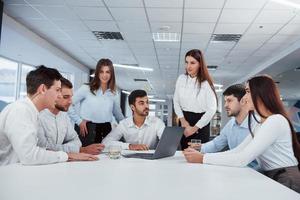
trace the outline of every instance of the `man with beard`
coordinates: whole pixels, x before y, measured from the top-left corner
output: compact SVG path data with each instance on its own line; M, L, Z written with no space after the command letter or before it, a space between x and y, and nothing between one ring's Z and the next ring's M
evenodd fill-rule
M201 145L201 153L211 153L218 152L222 150L227 147L230 149L237 147L246 137L250 133L248 127L248 112L247 103L242 98L246 93L244 85L240 84L229 86L223 93L225 103L224 106L228 117L233 117L224 127L221 131L220 135L215 138L211 141Z
M132 116L125 119L121 121L117 127L109 134L104 138L103 142L106 146L115 145L115 144L120 145L123 149L136 150L142 150L155 149L159 139L160 139L162 134L165 127L164 123L158 118L154 116L148 116L149 112L149 104L147 94L144 90L135 90L131 92L128 98L129 104L132 111ZM124 142L118 141L122 138L126 141Z
M104 144L92 144L83 148L81 143L72 123L69 118L67 112L69 108L72 103L72 98L73 94L72 89L73 87L71 82L65 78L61 78L61 97L57 99L56 103L54 108L44 110L40 113L39 118L38 144L38 146L43 147L49 150L57 151L72 152L76 152L87 153L95 155L99 154L104 148Z

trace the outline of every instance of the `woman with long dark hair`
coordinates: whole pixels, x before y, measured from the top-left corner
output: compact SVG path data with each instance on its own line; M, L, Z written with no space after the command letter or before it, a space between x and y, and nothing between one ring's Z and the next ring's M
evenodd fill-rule
M117 121L121 121L124 117L118 104L116 92L116 85L114 69L112 61L108 59L100 59L97 64L94 77L91 82L80 87L73 97L73 106L70 108L69 113L70 118L75 122L77 126L75 128L78 133L83 146L87 146L94 143L101 143L103 138L111 131L111 123L114 116ZM80 104L79 113L76 112L74 108L78 104Z
M188 143L193 139L200 139L204 143L209 141L210 131L210 122L217 109L217 99L212 79L208 72L207 66L204 59L203 53L199 49L194 49L187 52L185 56L185 74L180 75L177 80L176 85L173 102L174 102L174 109L176 114L180 120L181 126L185 128L184 135L181 140L181 148L184 149L188 147Z
M257 160L261 168L267 176L300 193L300 174L299 170L300 156L300 147L294 130L290 120L287 115L282 102L280 99L279 91L273 79L266 75L262 75L249 79L246 85L246 94L244 97L249 104L250 116L251 114L255 118L254 112L261 117L258 126L254 127L249 126L251 134L237 147L235 149L225 152L209 154L202 154L191 149L186 150L184 153L188 162L195 162L220 165L243 167L255 159Z

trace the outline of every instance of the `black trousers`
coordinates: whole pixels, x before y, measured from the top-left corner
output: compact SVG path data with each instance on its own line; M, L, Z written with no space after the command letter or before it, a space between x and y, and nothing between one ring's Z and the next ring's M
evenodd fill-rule
M200 139L201 141L201 143L205 143L209 141L210 133L210 124L209 122L206 126L198 130L197 132L192 135L188 137L182 136L180 144L181 144L181 149L183 150L187 148L188 148L188 142L190 142L192 138L193 139ZM190 126L194 126L201 118L205 113L198 113L183 111L184 117L188 122L189 122Z
M84 137L83 138L80 134L80 129L78 125L75 125L75 129L78 134L81 141L83 147L87 146L91 144L97 143L101 143L104 137L108 135L111 131L112 130L110 122L100 123L87 122L87 124L88 134Z

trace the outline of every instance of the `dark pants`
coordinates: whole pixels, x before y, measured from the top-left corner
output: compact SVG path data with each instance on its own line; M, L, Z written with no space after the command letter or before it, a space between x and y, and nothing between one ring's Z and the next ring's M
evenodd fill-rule
M75 125L75 129L78 134L81 141L83 147L87 146L91 144L97 143L101 143L104 137L108 135L108 133L110 133L112 129L111 127L111 123L109 122L101 123L97 123L87 122L87 124L88 134L84 137L83 138L80 134L80 129L78 125Z
M204 127L198 130L197 132L192 135L188 137L182 136L180 144L181 144L181 149L183 150L187 148L188 148L188 142L190 142L192 138L193 139L200 139L201 141L201 143L205 143L209 141L210 133L210 123ZM204 114L205 113L195 113L191 112L183 111L184 117L190 125L190 126L194 126L201 118Z
M297 192L300 193L300 172L298 166L292 166L294 167L289 167L277 169L272 170L264 172L265 175L274 180Z

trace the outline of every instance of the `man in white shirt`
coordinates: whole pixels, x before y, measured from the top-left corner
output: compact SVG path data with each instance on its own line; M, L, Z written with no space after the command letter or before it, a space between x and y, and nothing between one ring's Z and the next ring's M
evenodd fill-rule
M28 73L26 78L27 96L25 99L17 101L5 107L5 108L0 115L0 165L6 165L20 162L26 165L46 164L77 160L97 160L98 158L90 154L78 153L66 153L62 151L51 151L38 147L37 145L38 115L41 110L48 108L54 108L55 102L59 95L61 95L61 81L60 83L61 74L56 69L48 68L44 66L39 66L38 68Z
M122 149L137 150L142 150L155 149L165 127L164 123L158 118L154 116L148 116L149 112L149 104L147 94L144 90L135 90L131 92L128 98L130 107L134 116L122 120L116 128L104 138L103 143L108 147L113 144L121 145ZM124 142L118 141L122 138L126 141Z
M38 142L38 146L43 147L49 150L59 151L63 151L67 153L75 152L90 153L88 154L98 155L104 148L104 144L92 144L82 148L82 144L67 113L68 110L72 102L73 91L72 90L73 86L71 82L65 78L61 78L61 96L57 100L54 108L46 109L40 112L39 119Z

